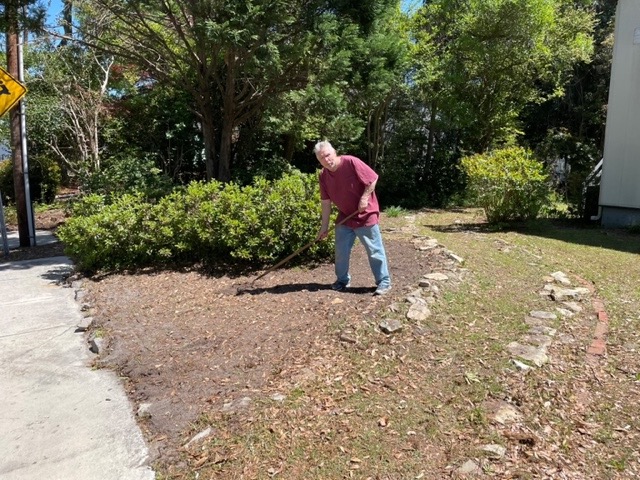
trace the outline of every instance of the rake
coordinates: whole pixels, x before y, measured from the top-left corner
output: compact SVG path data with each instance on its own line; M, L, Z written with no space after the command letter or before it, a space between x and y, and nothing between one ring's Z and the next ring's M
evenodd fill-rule
M253 287L254 283L258 280L262 278L280 267L312 246L320 240L319 238L315 238L315 239L309 242L292 253L288 256L281 260L276 264L252 280L249 285L238 289L238 293L241 293ZM354 216L360 212L356 210L336 224L336 227L343 224Z

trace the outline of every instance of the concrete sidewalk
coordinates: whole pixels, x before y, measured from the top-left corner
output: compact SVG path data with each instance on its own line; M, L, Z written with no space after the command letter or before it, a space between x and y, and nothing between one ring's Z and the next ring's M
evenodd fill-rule
M74 300L75 290L58 284L72 269L72 264L66 256L16 262L4 262L0 256L0 406L0 477L4 480L44 479L57 480L152 480L156 475L147 465L148 451L121 383L114 373L106 370L92 370L90 366L91 356L84 334L73 332L83 319L78 303Z
M36 246L46 245L58 242L58 240L52 232L44 230L36 230ZM10 250L18 248L20 244L19 241L19 235L17 231L7 232L7 246ZM4 240L0 234L0 262L5 261L4 252Z

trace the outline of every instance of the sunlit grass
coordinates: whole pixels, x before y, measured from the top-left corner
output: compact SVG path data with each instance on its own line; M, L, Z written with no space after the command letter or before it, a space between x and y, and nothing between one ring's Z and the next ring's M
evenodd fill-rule
M397 313L374 312L359 332L359 345L335 345L335 366L328 362L324 374L292 388L283 404L257 405L250 422L242 424L235 416L222 417L215 424L220 433L215 449L234 453L229 459L200 471L202 478L449 478L449 467L477 457L482 443L498 443L513 451L514 447L492 420L488 407L491 402L511 400L531 416L522 420L524 433L535 432L542 440L536 448L551 448L551 457L575 455L585 439L598 445L581 453L589 466L582 478L611 478L611 472L625 472L634 465L627 447L639 425L634 417L640 361L631 349L640 344L640 269L638 240L624 233L542 222L513 229L487 229L481 210L464 210L388 213L396 229L388 235L429 236L465 260L459 267L465 271L460 282L443 284L431 317L421 323L427 333L413 336L410 322L403 317L408 306L402 303ZM582 303L586 313L579 322L558 318L551 325L567 336L569 344L555 341L551 364L521 377L515 372L505 345L522 337L529 330L524 320L531 310L554 310L555 305L539 294L549 273L563 270L577 286L590 282L610 315L607 341L612 353L606 358L607 374L585 367L585 355L596 320L588 300ZM386 337L376 330L379 319L385 315L405 321L406 327L401 334ZM332 338L348 323L347 319L335 319L328 328ZM519 478L535 478L535 468L528 472L526 463L521 463ZM498 461L488 466L498 475L504 473ZM590 400L583 413L580 409L583 395Z

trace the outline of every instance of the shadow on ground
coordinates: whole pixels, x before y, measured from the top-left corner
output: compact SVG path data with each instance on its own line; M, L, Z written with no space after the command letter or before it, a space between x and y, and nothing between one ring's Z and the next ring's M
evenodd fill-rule
M426 227L438 232L449 233L457 233L465 231L471 231L479 233L514 232L521 234L541 237L564 242L631 253L640 253L640 235L630 233L624 229L609 229L603 228L598 225L587 224L582 221L540 219L532 222L508 224L504 223L493 226L483 222L463 222L445 225L422 224Z

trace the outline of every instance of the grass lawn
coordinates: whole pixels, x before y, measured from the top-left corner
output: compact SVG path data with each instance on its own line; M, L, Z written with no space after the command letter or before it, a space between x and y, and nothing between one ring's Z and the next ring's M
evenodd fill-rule
M359 327L359 344L340 343L317 352L317 374L286 394L286 400L257 403L248 415L217 413L202 417L192 428L194 434L211 425L216 434L195 449L186 451L184 468L159 473L159 478L414 479L464 478L469 469L486 478L553 479L598 479L637 478L640 473L640 422L636 411L640 386L640 235L547 221L507 230L490 230L477 209L453 211L429 210L382 218L386 238L431 238L465 261L455 267L457 281L443 282L430 308L433 315L422 321L407 320L408 302L380 315L402 321L406 327L399 333L387 336L378 329L379 317L370 318ZM549 324L556 331L547 350L550 362L525 372L515 367L506 345L524 339L530 327L525 320L531 311L555 311L561 305L540 294L551 272L564 271L574 288L588 286L594 292L579 303L583 310L571 316L558 315ZM608 315L605 356L587 356L598 320L592 300L601 300ZM515 413L509 421L497 421L496 412L506 405ZM339 333L347 320L339 317L330 320L329 333Z

